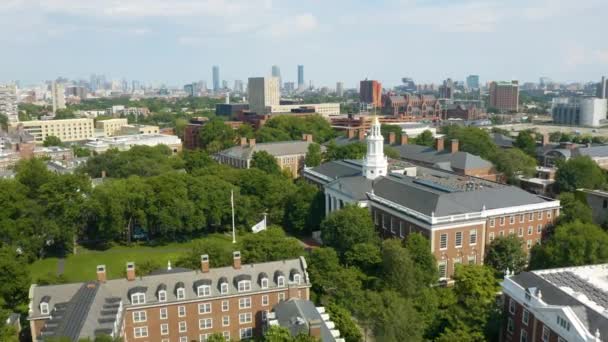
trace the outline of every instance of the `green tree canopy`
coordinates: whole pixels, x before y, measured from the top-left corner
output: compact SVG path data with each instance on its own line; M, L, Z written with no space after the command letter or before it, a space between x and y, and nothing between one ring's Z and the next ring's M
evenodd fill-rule
M277 175L281 174L281 170L274 156L265 151L258 151L253 154L251 163L251 167L259 169L269 174Z
M43 144L43 146L47 147L52 146L63 146L63 144L61 140L58 137L54 136L48 136L44 139Z
M434 144L435 139L432 132L430 130L426 130L424 131L414 138L412 138L412 143L417 144L415 145L429 146L433 146Z
M321 224L321 236L323 241L326 245L331 246L337 250L340 255L343 255L356 244L361 243L378 243L378 237L375 231L368 209L355 206L348 206L338 211L331 213Z
M510 148L512 149L501 150L497 151L492 160L492 161L496 166L497 170L503 173L507 179L509 183L514 184L518 182L518 175L529 177L535 176L537 163L535 159L518 148Z
M341 146L339 146L332 140L327 146L325 157L326 160L333 160L356 159L360 159L364 157L366 153L367 149L365 143L361 142L356 142Z
M559 163L555 179L559 192L572 192L581 188L592 189L596 189L604 187L606 183L606 176L603 170L588 156L579 156L568 159L566 162Z
M305 165L308 167L315 167L320 165L322 161L322 157L321 148L319 144L314 143L309 145L305 159Z
M213 118L201 128L199 135L200 143L203 149L210 153L216 153L232 146L235 144L236 136L236 131L224 123L224 121L218 118Z
M429 285L437 282L439 276L436 259L433 253L431 252L430 241L420 233L412 233L408 235L405 246L414 264L415 278L419 280L421 284Z
M593 223L592 209L584 202L584 195L579 197L576 193L568 192L564 192L559 195L560 204L562 206L558 220L561 224L562 223L572 222L577 220L583 223Z
M324 195L318 188L303 181L297 182L297 189L288 196L286 202L285 216L283 220L283 226L290 232L297 235L310 234L313 230L318 230L321 222L325 214Z
M523 151L528 155L534 157L536 156L536 138L534 133L528 130L524 130L519 132L517 137L515 140L513 145Z
M485 264L494 269L497 275L503 275L507 269L518 274L526 268L527 258L523 248L523 241L518 237L512 234L502 237L498 237L491 242L486 251Z

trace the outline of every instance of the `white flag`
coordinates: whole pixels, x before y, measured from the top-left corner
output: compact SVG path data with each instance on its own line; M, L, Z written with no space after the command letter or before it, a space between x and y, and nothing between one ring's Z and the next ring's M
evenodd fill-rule
M266 217L264 217L264 219L259 222L252 227L252 231L253 233L257 233L266 229Z

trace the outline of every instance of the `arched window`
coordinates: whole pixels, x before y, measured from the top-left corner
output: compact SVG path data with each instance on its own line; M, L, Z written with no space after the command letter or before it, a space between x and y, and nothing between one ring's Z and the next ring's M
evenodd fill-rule
M165 302L167 299L167 291L165 290L160 290L158 293L158 298L160 302Z
M277 279L277 285L280 287L284 287L285 285L285 277L283 276L279 276Z
M268 278L262 278L261 281L261 285L262 289L267 289L268 287Z
M185 293L185 289L183 288L178 288L176 291L176 295L178 300L182 300L186 298Z
M40 311L42 315L48 315L50 310L49 309L49 304L45 302L44 302L40 304Z
M293 279L294 283L299 284L300 284L301 278L300 274L295 274L293 277Z
M229 284L226 282L225 282L221 284L221 294L227 294L229 291Z

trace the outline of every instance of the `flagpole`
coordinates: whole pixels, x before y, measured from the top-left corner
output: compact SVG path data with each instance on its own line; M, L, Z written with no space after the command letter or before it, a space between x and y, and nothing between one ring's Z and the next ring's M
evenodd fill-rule
M233 190L231 190L231 200L232 218L232 242L233 244L236 243L235 227L235 223L234 204L234 199Z

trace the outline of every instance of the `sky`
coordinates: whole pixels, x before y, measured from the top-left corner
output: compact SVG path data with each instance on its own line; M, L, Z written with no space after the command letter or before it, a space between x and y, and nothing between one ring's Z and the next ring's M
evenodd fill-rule
M376 79L388 86L398 85L402 77L412 77L418 83L437 83L448 77L462 81L468 74L479 74L482 81L517 79L523 81L536 81L543 75L558 81L597 81L603 75L608 75L608 44L605 17L608 12L608 0L244 0L0 0L0 82L19 80L26 83L65 77L72 79L88 79L91 73L102 73L111 78L180 85L204 79L210 86L212 65L219 65L222 78L232 84L235 79L270 75L272 64L281 67L283 81L296 81L298 64L305 65L305 80L319 86L335 87L336 81L343 81L347 88L356 86L360 79Z

